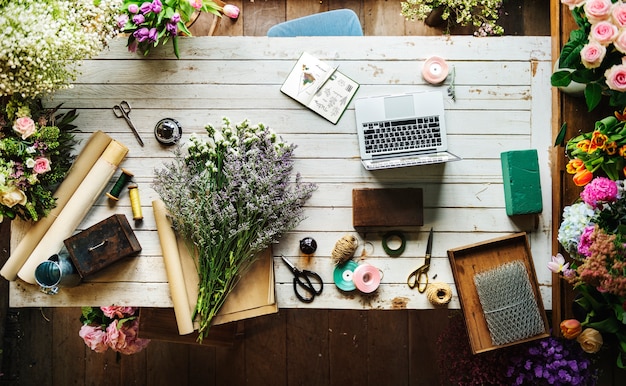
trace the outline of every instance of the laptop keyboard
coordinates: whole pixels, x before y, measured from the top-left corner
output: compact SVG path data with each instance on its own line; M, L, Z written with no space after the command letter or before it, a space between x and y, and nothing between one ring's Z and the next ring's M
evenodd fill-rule
M438 116L429 116L415 119L373 122L363 124L364 134L364 144L366 153L372 155L391 152L418 150L435 148L442 145L441 130Z

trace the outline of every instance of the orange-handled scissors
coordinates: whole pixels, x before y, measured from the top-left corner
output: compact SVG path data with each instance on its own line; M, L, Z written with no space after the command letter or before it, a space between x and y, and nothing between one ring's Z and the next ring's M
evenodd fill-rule
M427 245L425 256L425 263L410 274L407 280L408 286L412 289L416 287L420 293L424 293L428 285L428 271L430 267L430 263L432 250L433 228L431 227L428 240Z

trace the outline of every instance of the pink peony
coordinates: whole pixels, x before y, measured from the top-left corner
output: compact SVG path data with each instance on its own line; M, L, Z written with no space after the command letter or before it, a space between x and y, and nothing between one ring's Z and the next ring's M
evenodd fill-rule
M590 40L594 40L603 45L607 46L612 43L619 33L619 29L609 21L601 21L591 26L590 35Z
M131 316L136 312L136 307L118 306L104 306L100 308L106 317L111 318L123 318Z
M83 325L79 331L79 335L84 341L87 346L91 349L96 352L101 353L105 352L108 348L105 339L107 334L99 327L92 326L88 325Z
M586 185L580 195L581 199L586 203L595 209L602 203L617 201L618 189L616 182L604 177L598 177L593 179L590 183Z
M601 21L606 20L610 17L612 8L612 4L611 0L587 0L584 5L585 14L590 23L596 23Z
M587 256L591 256L590 247L593 244L592 235L595 229L595 226L588 226L584 228L582 235L581 234L577 250L580 255Z
M561 3L566 5L568 6L570 10L575 8L583 4L586 0L561 0Z
M592 41L583 46L580 53L582 64L587 68L591 69L596 68L600 66L606 54L606 47L597 42Z
M626 92L626 67L623 63L619 65L615 65L606 70L605 73L606 82L609 88L616 91L622 92Z
M50 163L51 165L50 160L44 157L37 157L39 158L35 159L35 163L33 167L33 171L37 174L42 174L47 172L51 170Z
M14 130L20 134L22 139L24 140L34 134L36 130L34 121L29 117L21 117L16 120L13 126L13 130Z
M626 26L626 4L621 2L617 2L613 7L611 14L613 22L620 28Z

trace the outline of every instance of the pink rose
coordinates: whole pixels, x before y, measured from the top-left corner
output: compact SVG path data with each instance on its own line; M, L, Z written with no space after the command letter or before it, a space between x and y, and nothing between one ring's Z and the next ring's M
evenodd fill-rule
M106 317L111 318L123 318L131 316L135 313L136 309L135 307L117 306L105 306L100 308Z
M568 6L570 10L575 8L579 6L587 0L561 0L561 3L566 5Z
M87 325L83 325L79 331L79 335L84 341L86 345L96 352L101 353L105 352L108 348L105 342L106 333L101 328L93 326Z
M114 320L107 326L106 330L106 334L105 341L108 346L114 350L117 351L124 349L126 346L126 335L122 331L117 328L118 321Z
M134 354L144 349L150 343L150 339L144 339L138 338L138 331L139 323L138 319L125 323L121 328L121 333L125 334L125 338L126 346L118 350L121 354L129 355Z
M621 64L619 65L615 65L608 69L605 73L606 83L610 89L621 92L626 92L626 65Z
M590 23L596 23L600 21L607 20L611 13L612 8L612 4L611 0L587 0L584 6L584 9L586 16Z
M22 139L24 140L34 134L36 130L34 121L29 117L21 117L16 120L14 124L13 129L20 134Z
M626 4L621 2L617 2L613 7L611 14L613 22L620 28L626 26Z
M47 158L43 157L37 157L39 158L35 159L35 163L33 167L33 171L37 174L41 174L47 172L51 170L50 163L50 162Z
M626 28L621 30L620 31L618 35L615 39L613 43L615 48L622 53L626 54Z
M581 62L586 68L591 69L599 67L603 60L606 54L606 47L595 41L592 41L583 46L580 53L581 57Z
M609 21L601 21L591 26L590 36L590 40L594 40L603 45L606 46L613 42L613 41L617 36L619 32L619 29Z

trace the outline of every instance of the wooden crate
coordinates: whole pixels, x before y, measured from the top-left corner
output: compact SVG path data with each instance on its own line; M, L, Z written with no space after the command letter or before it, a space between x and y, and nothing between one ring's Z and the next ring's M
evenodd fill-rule
M549 336L549 326L539 290L537 279L527 238L525 233L518 233L454 249L448 250L448 256L452 269L455 282L469 337L472 350L474 354L492 350ZM520 259L526 268L537 304L540 313L545 327L543 333L524 339L494 347L474 281L474 275Z

